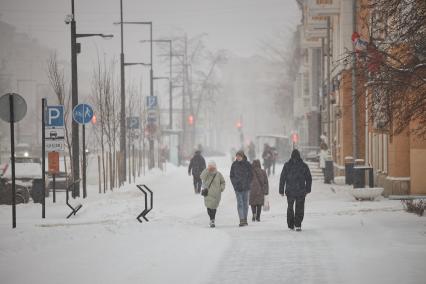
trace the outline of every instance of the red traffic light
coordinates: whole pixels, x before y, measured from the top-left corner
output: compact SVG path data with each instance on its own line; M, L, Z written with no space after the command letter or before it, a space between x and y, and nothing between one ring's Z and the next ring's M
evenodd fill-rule
M91 122L92 124L96 124L97 123L97 119L96 115L93 115Z
M188 118L188 123L189 125L193 125L194 123L194 119L193 115L189 115Z
M240 129L242 128L242 125L241 121L237 121L236 126L239 130Z
M297 143L299 139L299 135L297 133L293 133L291 136L292 140L293 143Z

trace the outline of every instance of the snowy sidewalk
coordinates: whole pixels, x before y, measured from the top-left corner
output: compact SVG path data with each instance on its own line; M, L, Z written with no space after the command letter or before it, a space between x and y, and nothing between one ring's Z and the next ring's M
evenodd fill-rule
M135 218L142 209L143 196L133 184L112 193L98 195L96 186L92 187L81 211L69 220L64 219L69 210L64 206L64 194L59 192L57 204L48 203L46 220L40 220L41 209L39 204L18 205L18 228L11 230L10 206L0 206L0 267L1 283L221 283L424 283L426 278L426 218L403 212L399 202L384 199L373 202L357 202L348 193L346 187L325 185L318 181L314 182L312 194L307 197L305 219L302 233L288 231L285 222L286 201L278 193L278 175L270 178L270 192L271 212L262 213L261 223L250 223L248 227L239 228L235 196L227 176L227 186L217 216L217 227L213 229L208 228L208 217L201 197L193 193L192 182L185 169L170 167L167 173L156 171L138 181L147 184L155 191L154 210L148 216L150 223L139 224ZM229 159L216 159L220 169L226 177L229 173Z

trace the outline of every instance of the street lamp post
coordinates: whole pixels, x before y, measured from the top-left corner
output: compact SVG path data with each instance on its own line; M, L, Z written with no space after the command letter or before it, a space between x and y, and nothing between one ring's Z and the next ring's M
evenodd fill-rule
M122 98L121 103L121 111L122 115L120 117L120 131L122 131L122 134L120 134L121 141L124 141L123 145L120 144L120 150L122 147L126 148L125 144L126 138L125 128L126 124L124 115L125 109L125 101L122 99L125 98L124 88L125 84L124 79L124 70L125 62L124 64L123 43L123 24L138 25L150 25L150 40L151 44L150 53L151 56L150 63L151 68L149 73L150 75L150 96L154 96L154 92L153 75L154 73L152 56L153 58L152 45L152 22L123 22L123 9L122 0L120 0L121 16L121 22L113 24L121 24L121 46L122 50L121 71L122 75L121 78L121 90L122 90L121 94ZM149 140L149 167L150 169L154 167L154 141L151 137ZM124 165L126 164L126 160L124 156ZM125 177L125 171L124 174Z
M77 38L97 36L104 38L112 38L112 35L106 35L99 33L81 34L77 34L76 32L75 9L74 0L71 0L71 15L66 19L66 23L71 25L71 80L72 106L72 110L78 103L78 85L77 62L77 54L81 51L77 42ZM74 197L80 195L80 187L78 182L77 182L80 178L79 151L79 130L78 123L72 120L72 154L73 158L72 165L73 165L72 170L73 179L74 183L73 194Z
M140 42L151 42L152 45L152 42L163 43L168 43L169 45L169 129L173 129L173 99L172 94L173 90L172 81L172 61L173 53L172 40L151 40L149 41L143 40Z

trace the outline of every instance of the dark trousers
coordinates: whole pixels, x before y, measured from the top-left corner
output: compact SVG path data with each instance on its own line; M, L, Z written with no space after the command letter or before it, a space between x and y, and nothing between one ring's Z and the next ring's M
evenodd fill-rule
M288 204L287 215L287 219L288 227L292 229L295 227L301 227L302 222L304 217L304 212L305 196L301 196L303 197L287 197ZM295 208L294 210L294 206L295 204Z
M200 176L193 176L193 179L194 189L196 193L200 193L201 189L202 183Z
M217 209L213 209L207 208L207 212L210 218L210 220L215 220L215 217Z
M253 215L256 219L256 220L260 220L260 217L262 209L262 205L251 205L251 207Z

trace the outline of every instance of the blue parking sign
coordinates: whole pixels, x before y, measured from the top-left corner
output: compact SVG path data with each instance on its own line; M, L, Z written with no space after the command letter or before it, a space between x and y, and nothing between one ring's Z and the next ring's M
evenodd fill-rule
M80 124L85 124L89 123L92 120L94 112L91 106L87 104L79 104L75 106L73 110L73 117L74 121Z
M158 103L157 96L147 96L146 104L148 109L155 109L157 107Z
M46 127L64 127L64 106L62 105L59 105L55 106L47 106L46 121L45 123Z

